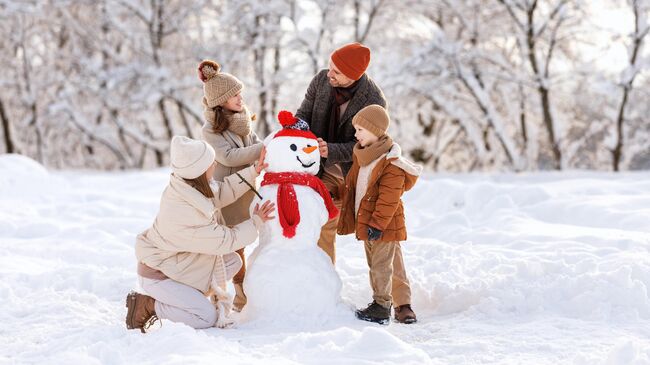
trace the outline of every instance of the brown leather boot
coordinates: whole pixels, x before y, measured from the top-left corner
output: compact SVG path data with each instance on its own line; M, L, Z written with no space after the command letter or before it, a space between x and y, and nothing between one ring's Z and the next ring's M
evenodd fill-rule
M126 322L127 329L140 329L142 333L145 333L148 328L157 321L159 320L155 312L155 301L152 297L132 291L127 295L126 302L127 311Z
M241 311L247 302L247 298L243 290L243 284L241 283L234 283L235 295L233 302L233 310L237 312L241 312Z
M417 322L417 319L415 314L411 308L410 304L406 304L394 308L394 314L396 322L407 324L411 324Z

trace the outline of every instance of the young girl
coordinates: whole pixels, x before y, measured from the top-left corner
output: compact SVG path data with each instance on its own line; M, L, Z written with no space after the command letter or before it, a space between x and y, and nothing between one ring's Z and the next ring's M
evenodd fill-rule
M262 142L252 129L251 123L255 118L244 105L241 93L243 86L242 82L232 75L220 72L220 65L213 61L205 60L198 67L199 77L203 83L204 95L203 99L204 113L206 121L202 129L203 139L215 149L217 166L212 177L217 181L223 181L224 178L252 165L259 157L263 147ZM253 191L249 191L233 203L223 208L221 212L223 223L229 226L234 226L250 218L249 208L254 196ZM239 272L234 276L233 281L236 295L233 303L235 311L240 311L246 303L246 297L244 293L242 284L244 280L246 269L244 252L243 248L237 251L243 263Z
M194 328L208 328L216 324L220 327L227 325L226 313L218 311L206 296L214 290L219 294L218 298L224 301L225 282L234 276L242 264L236 251L253 242L262 223L272 218L273 204L267 202L254 208L253 217L233 227L224 226L217 223L216 216L218 209L233 202L250 188L241 182L241 178L252 184L265 166L263 152L256 165L241 171L239 175L226 177L223 183L210 183L215 167L215 153L209 143L175 135L171 143L171 164L172 172L169 184L162 194L159 212L152 226L138 236L135 247L140 285L149 295L130 292L126 300L127 311L126 324L128 329L139 329L143 332L159 318L184 323ZM220 309L227 307L228 303L223 303Z
M357 239L364 240L365 249L373 295L373 301L367 308L355 311L358 319L385 324L389 322L391 306L395 304L395 319L401 323L415 323L416 317L410 305L410 285L405 271L399 242L407 239L405 221L401 195L412 188L421 172L422 168L415 165L401 156L401 149L386 132L390 121L386 110L378 105L370 105L359 111L353 118L352 123L356 131L355 136L358 141L353 149L353 164L346 178L341 213L338 226L338 234L356 233Z

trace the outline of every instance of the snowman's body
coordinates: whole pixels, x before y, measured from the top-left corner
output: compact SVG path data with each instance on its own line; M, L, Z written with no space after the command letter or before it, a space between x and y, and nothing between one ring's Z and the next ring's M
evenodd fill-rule
M321 194L310 186L291 184L299 212L299 222L295 227L295 235L287 233L280 220L282 202L278 202L280 184L266 183L258 190L263 199L256 199L252 204L251 209L262 201L270 200L276 205L275 219L266 222L260 232L259 245L251 255L243 287L248 299L242 316L247 320L256 320L260 319L284 321L288 318L298 318L302 321L313 319L321 321L340 309L340 298L341 282L329 257L317 245L321 228L329 219L328 209ZM267 153L265 162L269 164L267 173L284 173L314 175L318 172L320 159L315 140L298 136L275 137L271 135L265 141Z
M294 185L294 189L296 194L299 205L300 215L300 222L296 230L296 237L288 238L283 235L283 230L278 219L274 219L266 223L262 232L260 232L260 246L264 240L280 245L286 245L292 247L303 247L312 246L317 247L317 242L320 235L321 228L328 220L328 215L323 200L312 188L298 185ZM263 197L263 201L269 200L277 206L278 185L274 185L261 186L259 193ZM333 265L328 257L328 261L331 267ZM296 242L302 242L299 246ZM277 217L277 213L273 214Z

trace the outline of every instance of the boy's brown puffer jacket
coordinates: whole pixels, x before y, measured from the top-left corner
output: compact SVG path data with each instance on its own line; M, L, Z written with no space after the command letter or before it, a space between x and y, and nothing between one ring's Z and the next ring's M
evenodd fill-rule
M384 159L378 162L371 173L366 193L361 201L358 213L355 218L355 196L357 179L360 167L356 157L353 157L353 164L346 178L340 215L337 232L342 235L356 233L357 240L367 240L367 228L371 226L382 231L382 237L377 241L405 241L407 237L403 205L401 199L403 192L412 189L422 170L421 166L415 165L402 157L400 145L394 144Z

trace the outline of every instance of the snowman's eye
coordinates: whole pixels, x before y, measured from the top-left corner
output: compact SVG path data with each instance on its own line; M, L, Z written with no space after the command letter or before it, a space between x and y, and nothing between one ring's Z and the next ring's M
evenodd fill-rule
M290 147L291 150L293 151L297 151L297 146L295 144L291 144Z

